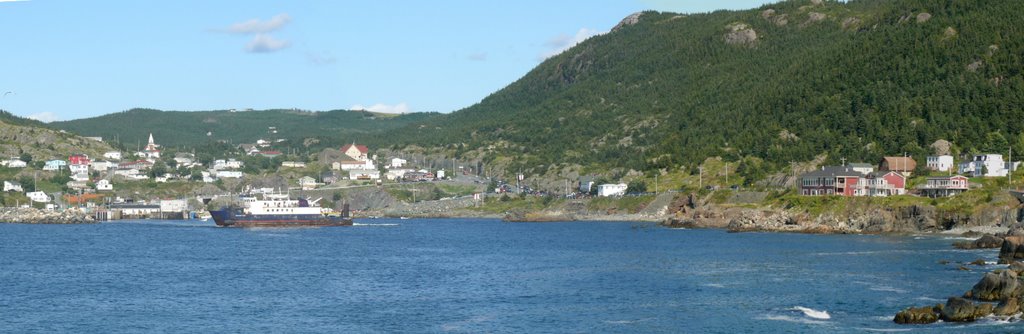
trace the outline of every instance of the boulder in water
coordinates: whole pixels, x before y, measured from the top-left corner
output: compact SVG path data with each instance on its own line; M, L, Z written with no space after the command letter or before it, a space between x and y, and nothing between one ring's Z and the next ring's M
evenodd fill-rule
M979 249L1000 248L1003 243L1003 239L989 234L987 234L974 241L970 241L958 242L953 244L954 247L960 249Z
M1002 239L1004 240L1000 248L999 257L1002 263L1010 263L1017 259L1024 259L1024 236L1008 236Z
M1018 299L1012 297L1001 301L997 305L993 311L994 315L1001 316L1011 316L1021 312L1020 303Z
M952 322L971 322L983 317L990 315L993 311L993 304L983 303L976 304L967 299L956 297L950 297L940 313L940 317L943 321Z
M897 313L893 320L896 324L929 324L937 322L939 319L939 314L943 308L941 304L933 306L926 306L917 308L911 307L903 310Z
M1024 287L1021 283L1016 272L1011 270L1001 270L1003 271L986 273L984 277L970 290L969 297L984 301L993 301L1004 300L1010 298L1020 297L1024 291Z

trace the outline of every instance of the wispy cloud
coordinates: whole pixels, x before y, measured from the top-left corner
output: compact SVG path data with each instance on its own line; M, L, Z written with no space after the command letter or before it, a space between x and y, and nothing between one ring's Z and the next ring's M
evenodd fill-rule
M290 41L281 39L274 38L270 33L281 29L291 22L292 18L287 13L283 13L274 16L268 20L254 19L233 24L224 29L214 29L213 31L218 32L245 35L254 35L252 39L245 45L244 51L251 53L268 53L278 51L286 48L291 45Z
M378 103L368 107L358 104L353 106L348 109L352 110L360 110L383 113L397 114L401 114L408 113L411 111L407 103L403 102L396 105L390 105Z
M291 21L291 17L286 12L275 16L267 20L253 19L246 21L233 24L223 30L231 33L244 34L263 34L275 31L282 28Z
M42 112L26 116L26 118L37 120L46 123L54 122L59 120L58 116L51 112ZM4 1L0 0L0 2L14 2L12 1Z
M252 53L267 53L277 51L291 46L289 41L276 39L269 35L265 34L257 34L245 47L245 51Z
M467 56L467 59L474 61L486 61L488 58L488 54L484 52L479 52L481 53L474 53Z
M544 45L548 50L544 51L539 57L541 61L561 53L586 40L591 37L603 34L604 33L591 29L585 28L581 28L575 35L561 34L548 40Z
M9 2L27 2L30 0L0 0L0 3Z

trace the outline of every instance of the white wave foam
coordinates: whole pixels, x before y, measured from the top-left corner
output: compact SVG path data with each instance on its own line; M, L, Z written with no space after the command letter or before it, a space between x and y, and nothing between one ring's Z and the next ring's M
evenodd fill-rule
M354 223L353 226L400 226L400 224L372 224L358 223Z
M915 299L918 300L928 302L942 302L946 300L941 299L923 296Z
M800 311L806 316L814 319L825 320L831 319L831 317L826 310L815 310L810 308L799 306L795 306L792 310Z
M890 292L903 294L904 293L908 293L906 292L908 291L897 288L889 286L875 286L868 289L872 291L885 292Z
M909 328L894 328L890 329L880 328L854 328L861 331L870 332L886 332L884 333L893 332L908 332L913 330Z
M718 283L707 283L709 284L704 284L704 286L718 288L722 288L726 287L722 284Z
M609 320L603 321L604 323L611 324L622 325L633 324L635 323L648 321L653 319L655 318L643 318L645 319L627 320Z
M757 318L763 320L780 321L797 323L810 324L820 325L827 324L827 322L819 320L804 318L806 317L796 317L784 315L770 315Z

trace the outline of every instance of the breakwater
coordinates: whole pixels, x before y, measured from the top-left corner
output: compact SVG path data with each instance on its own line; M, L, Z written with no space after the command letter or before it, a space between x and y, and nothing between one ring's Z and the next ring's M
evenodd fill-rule
M50 211L32 208L0 208L0 223L44 224L72 224L95 223L95 219L85 212L80 210L71 209L62 211Z

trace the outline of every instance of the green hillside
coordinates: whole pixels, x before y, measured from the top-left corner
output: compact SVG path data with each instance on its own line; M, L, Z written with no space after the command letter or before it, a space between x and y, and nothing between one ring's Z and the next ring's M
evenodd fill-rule
M753 157L765 158L768 168L779 170L793 161L808 161L825 152L831 161L872 161L885 154L909 154L922 158L936 139L952 141L955 150L1005 152L1011 144L1024 151L1020 133L1024 125L1024 84L1021 72L1024 52L1024 31L1017 21L1024 16L1024 3L1017 1L863 0L844 3L795 0L743 11L722 11L693 15L645 12L634 25L626 24L604 35L594 37L544 62L521 79L468 108L381 135L379 139L400 145L447 147L457 154L486 151L485 158L515 157L514 163L524 168L563 163L642 170L693 165L713 155L732 161Z
M86 136L99 136L108 141L120 142L125 148L134 149L140 143L144 145L151 132L159 144L169 147L192 147L218 141L233 143L251 143L259 139L286 139L289 147L310 146L336 146L345 142L362 141L374 133L403 126L435 116L437 113L418 113L402 115L385 115L362 111L339 110L320 112L285 110L246 111L239 112L227 111L206 111L198 112L164 111L149 109L134 109L92 118L49 123L50 126ZM273 134L271 127L278 132ZM316 141L307 141L310 137Z

